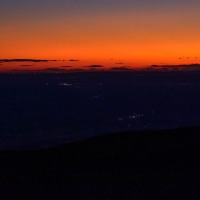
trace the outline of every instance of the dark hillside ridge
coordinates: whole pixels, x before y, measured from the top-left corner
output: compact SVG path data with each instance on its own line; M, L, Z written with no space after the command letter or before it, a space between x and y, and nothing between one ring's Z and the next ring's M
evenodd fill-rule
M1 151L0 156L1 173L1 195L2 199L78 199L106 199L188 199L199 199L199 190L200 166L199 162L200 142L200 127L195 127L191 128L184 128L169 130L156 131L136 132L118 133L110 135L98 137L66 145L53 147L45 150L27 151Z

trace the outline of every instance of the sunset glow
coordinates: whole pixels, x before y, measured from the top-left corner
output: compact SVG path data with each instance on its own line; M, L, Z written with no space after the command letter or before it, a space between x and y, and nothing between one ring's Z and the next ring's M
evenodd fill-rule
M24 58L65 60L74 59L80 60L80 62L75 63L71 66L80 67L87 65L100 64L110 68L118 63L122 63L126 66L137 67L147 66L153 64L166 64L199 63L200 59L199 46L200 48L200 29L198 25L198 21L200 16L199 9L200 4L196 1L182 1L178 0L165 2L154 0L131 1L127 0L123 1L116 1L112 0L107 2L73 0L65 1L62 0L58 1L53 0L46 2L35 1L31 0L27 2L21 1L7 1L3 0L0 4L0 24L1 22L0 35L1 46L0 53L0 59ZM6 70L5 64L1 64L1 70Z

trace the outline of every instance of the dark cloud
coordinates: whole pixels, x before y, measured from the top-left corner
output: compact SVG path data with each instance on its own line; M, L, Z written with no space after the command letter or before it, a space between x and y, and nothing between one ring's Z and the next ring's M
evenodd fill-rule
M27 69L14 69L11 71L16 72L36 72L41 73L43 72L46 73L44 72L49 73L66 72L70 70L58 68L57 67L53 67L51 68L46 68L37 70Z
M181 57L177 58L180 60L185 59L191 59L193 58L188 56L186 57ZM195 59L198 59L197 55L196 57L192 57Z
M32 66L34 65L20 65L23 67L27 67Z
M118 63L114 63L117 64L122 65L126 63L120 62L116 62Z
M85 67L94 68L103 68L105 66L101 65L95 65L97 64L93 65L90 65Z
M36 59L0 59L0 62L47 62L52 61L54 60L50 60Z
M188 64L174 65L151 65L151 68L155 70L168 71L185 71L186 69L186 71L190 70L188 71L193 70L200 70L200 64L196 63L192 64Z
M70 69L66 71L73 72L81 72L86 70L79 68L75 69Z
M41 70L41 71L52 72L65 72L67 70L58 68L54 67L56 68L46 68Z
M32 70L24 69L25 70L17 69L13 69L12 72L32 72Z
M71 66L59 66L63 68L69 68L73 66Z
M122 66L124 67L112 67L111 70L122 71L124 71L133 70L128 67Z
M192 64L188 64L174 65L151 65L152 68L170 68L177 67L181 68L182 67L186 67L191 68L192 66L192 68L196 67L199 68L200 66L200 64L199 63L196 63Z
M196 64L182 65L182 67L195 68L200 68L200 64L196 63Z
M71 62L79 62L81 60L73 59L68 60Z
M154 68L163 66L161 65L151 65L150 67Z

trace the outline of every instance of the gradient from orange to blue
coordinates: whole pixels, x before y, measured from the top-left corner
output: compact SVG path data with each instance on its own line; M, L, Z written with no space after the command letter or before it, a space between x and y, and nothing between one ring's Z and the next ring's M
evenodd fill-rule
M200 60L200 28L199 24L200 14L199 10L200 6L200 1L194 0L103 0L15 0L1 0L0 3L0 59L11 58L55 59L78 59L81 61L75 65L91 64L114 65L119 62L129 66L144 66L154 64L167 64L198 63Z

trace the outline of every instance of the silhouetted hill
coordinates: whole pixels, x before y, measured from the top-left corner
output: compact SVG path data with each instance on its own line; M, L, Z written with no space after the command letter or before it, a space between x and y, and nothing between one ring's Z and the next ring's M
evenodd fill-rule
M198 199L199 190L199 186L198 182L200 177L199 151L200 135L200 127L184 128L169 130L138 132L132 132L120 133L88 139L83 141L55 147L43 150L31 151L1 151L0 155L1 171L1 197L5 199L88 199L154 199Z

